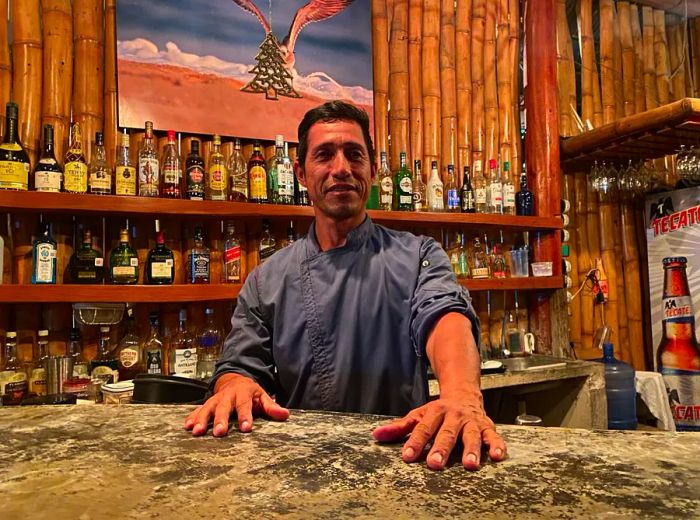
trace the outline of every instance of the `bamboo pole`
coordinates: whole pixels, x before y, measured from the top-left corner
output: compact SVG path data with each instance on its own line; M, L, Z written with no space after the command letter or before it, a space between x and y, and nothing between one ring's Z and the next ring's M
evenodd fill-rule
M615 99L615 75L614 60L613 56L614 52L613 15L613 0L600 0L600 74L604 124L612 123L617 117Z
M569 107L569 94L571 78L569 76L569 62L572 56L568 54L567 43L570 38L566 9L566 0L557 0L557 77L559 100L559 121L560 133L564 138L572 135L571 109Z
M613 60L615 95L616 117L619 119L624 117L624 102L622 62L622 45L620 35L620 22L618 13L614 3L613 6Z
M440 0L424 0L423 4L422 67L423 71L422 80L423 102L423 129L424 163L426 171L430 166L431 161L439 159L440 151L440 116L441 92L439 82L440 73L439 60L440 14Z
M411 156L409 137L409 85L408 62L408 0L395 0L391 27L389 61L390 68L389 79L389 98L390 102L389 121L389 131L391 139L390 153L392 171L399 168L399 152L406 152L407 156Z
M520 189L521 156L520 111L520 65L521 61L520 56L520 0L509 0L510 39L509 43L510 57L510 61L512 69L512 85L513 91L511 97L513 103L511 127L511 170L514 174L516 178L516 189Z
M634 70L635 86L634 90L635 106L635 113L643 112L646 108L646 103L644 73L644 47L638 7L635 3L630 6L630 17L632 37L635 53Z
M594 82L595 52L593 33L592 8L592 0L579 0L578 5L578 19L579 47L581 50L581 103L582 117L584 124L588 121L592 125L594 125L594 115L595 109L594 90L593 86Z
M43 68L42 124L51 124L54 128L54 146L56 157L62 159L67 145L69 131L73 73L73 45L72 22L72 9L70 0L42 0L43 43L44 41Z
M457 148L457 116L456 93L455 46L455 0L442 0L441 4L440 59L441 109L441 160L444 172L448 164L455 165Z
M500 135L499 144L500 156L503 163L512 163L512 140L513 103L512 96L513 68L510 62L511 57L509 43L510 37L509 0L499 0L497 17L498 16L496 45L497 55L498 113L500 118L499 131ZM511 183L519 176L519 172L510 170Z
M579 284L585 280L587 274L593 266L593 262L590 256L588 244L587 223L587 183L586 174L582 172L577 172L574 179L575 188L574 193L574 212L577 225L575 229L576 250ZM593 299L590 293L585 290L579 293L581 322L581 345L584 352L591 349L593 340L594 327L593 306Z
M670 103L670 68L668 50L668 41L666 36L665 15L665 11L656 8L653 12L654 34L654 49L658 100L661 105Z
M685 26L680 18L669 14L670 22L667 26L667 32L669 39L669 54L672 92L671 99L675 101L686 97L686 79L684 58L683 33Z
M472 54L471 68L472 80L472 163L480 162L484 166L484 171L486 171L484 163L485 142L484 83L484 40L486 17L486 6L487 0L473 0L472 21L472 38L471 42Z
M458 173L462 176L465 166L470 166L471 154L471 121L472 99L471 54L471 30L472 0L461 0L457 5L455 24L456 87L457 93L457 116L458 120L457 139L457 161Z
M488 0L486 4L484 34L483 56L484 78L484 132L486 141L485 146L486 160L497 159L499 136L499 121L498 88L496 69L496 21L498 4L496 0Z
M116 0L105 0L105 62L104 69L105 73L104 96L104 139L108 163L114 164L115 155L118 137L118 113L117 108L118 102L117 79L116 21Z
M693 67L691 59L691 36L690 38L691 25L687 19L683 19L681 23L682 27L679 31L683 42L682 49L682 53L684 64L684 71L686 83L685 86L686 96L693 97L695 92L695 83L693 73Z
M618 314L618 277L614 247L614 241L613 237L616 231L614 228L614 215L615 207L612 197L601 194L601 198L599 206L600 216L599 223L600 227L599 231L601 255L603 263L603 267L608 277L608 288L609 296L604 308L605 324L609 326L611 330L611 339L615 346L616 354L621 355L621 347Z
M644 82L646 105L646 111L659 106L658 95L654 57L654 25L653 12L652 8L646 6L642 8L642 28L644 59Z
M388 32L386 4L385 0L372 0L371 4L372 14L372 22L373 78L374 102L374 122L376 153L376 161L379 162L379 153L388 151L388 112L387 114L389 81L388 71L389 67Z
M12 76L12 65L10 55L10 50L8 36L8 4L5 0L0 3L0 20L4 21L0 26L0 121L0 139L4 140L5 124L5 115L4 108L7 102L11 100Z
M694 84L694 97L700 97L700 18L696 18L691 21L690 38L691 46L693 50L693 67L692 65Z
M422 49L422 19L423 15L422 0L409 0L408 34L409 38L408 45L409 96L410 132L410 143L411 155L408 160L412 165L412 160L418 159L422 160L423 152L423 110L421 53Z
M630 3L625 1L617 3L617 10L619 17L620 37L620 41L622 49L622 78L624 102L624 115L629 116L635 114L635 54L630 9Z
M40 144L42 85L42 68L43 56L40 11L40 0L12 0L12 14L11 18L13 35L12 49L13 71L13 97L19 106L19 118L18 122L20 139L30 158L32 165L36 162Z
M573 174L568 173L563 175L562 190L562 197L571 203L573 209L569 212L570 220L567 229L570 233L569 248L569 255L567 259L571 265L571 270L569 274L572 281L570 291L575 292L580 285L578 260L577 225L577 214L575 210L575 182ZM582 346L582 320L581 297L575 297L569 305L569 332L570 340L574 347L575 351L579 351Z
M102 131L104 120L104 32L103 27L104 17L102 0L73 0L74 65L73 102L73 120L80 123L86 143L91 143L94 139L95 132ZM92 146L86 146L85 152L86 158L89 163Z
M597 61L594 60L593 77L593 88L594 110L594 125L596 128L602 126L604 123L604 116L602 102L602 96L599 73L599 67Z

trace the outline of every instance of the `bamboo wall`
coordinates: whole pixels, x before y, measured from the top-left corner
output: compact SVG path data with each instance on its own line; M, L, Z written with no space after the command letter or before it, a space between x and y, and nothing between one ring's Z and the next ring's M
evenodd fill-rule
M557 27L560 133L564 138L581 132L576 122L577 115L594 128L621 118L683 98L700 96L700 19L686 20L679 16L628 1L598 0L558 0ZM591 190L586 178L587 171L564 173L563 196L572 204L570 230L572 293L578 288L599 257L609 278L610 298L603 308L595 303L592 291L585 289L569 305L570 339L579 358L600 358L600 351L591 347L595 329L605 324L612 328L612 338L619 356L639 369L647 369L652 347L645 338L647 313L646 246L644 241L643 201L626 193L599 194ZM670 189L675 183L672 168L661 181ZM566 14L576 12L576 24L570 24ZM574 49L578 50L579 64L574 61ZM577 33L570 33L570 25L577 27ZM580 70L580 80L576 79L576 70ZM671 164L672 158L660 163ZM594 36L593 27L600 27Z

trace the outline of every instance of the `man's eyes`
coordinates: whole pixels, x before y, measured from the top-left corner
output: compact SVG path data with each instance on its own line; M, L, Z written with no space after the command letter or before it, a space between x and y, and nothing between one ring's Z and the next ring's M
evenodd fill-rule
M345 151L345 155L348 160L355 162L364 160L365 156L364 152L360 149L353 149ZM334 155L334 151L321 149L314 153L314 158L317 160L323 161L332 159Z

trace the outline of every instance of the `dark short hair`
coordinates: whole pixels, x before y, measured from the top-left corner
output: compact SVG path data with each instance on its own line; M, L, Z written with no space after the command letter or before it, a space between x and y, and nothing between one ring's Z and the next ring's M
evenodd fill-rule
M356 122L361 128L367 149L370 162L374 162L374 148L370 134L369 123L369 118L366 112L362 109L352 104L337 100L327 102L308 111L298 126L298 137L299 143L297 157L300 164L303 168L308 150L308 134L311 127L319 121L324 122L347 121Z

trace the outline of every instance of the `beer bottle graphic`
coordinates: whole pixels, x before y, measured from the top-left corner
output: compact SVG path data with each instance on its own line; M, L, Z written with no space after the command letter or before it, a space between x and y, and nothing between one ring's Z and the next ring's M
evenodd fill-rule
M662 337L656 354L657 368L662 374L669 393L669 399L678 430L700 430L700 350L695 333L695 319L686 271L687 258L683 257L668 257L663 259L664 275Z

